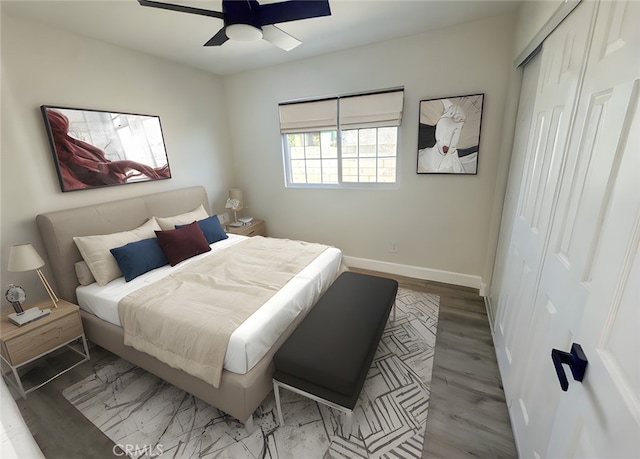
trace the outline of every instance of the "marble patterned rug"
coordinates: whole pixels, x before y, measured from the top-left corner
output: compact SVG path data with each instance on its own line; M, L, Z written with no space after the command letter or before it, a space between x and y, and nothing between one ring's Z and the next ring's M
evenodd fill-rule
M251 434L236 420L170 384L121 359L94 367L95 373L62 392L66 399L132 458L164 457L181 458L257 458L280 459L377 458L382 457L421 458L429 399L439 301L439 297L400 288L397 297L396 321L387 324L348 430L343 414L284 389L280 391L285 426L278 426L273 391L254 414L255 429Z

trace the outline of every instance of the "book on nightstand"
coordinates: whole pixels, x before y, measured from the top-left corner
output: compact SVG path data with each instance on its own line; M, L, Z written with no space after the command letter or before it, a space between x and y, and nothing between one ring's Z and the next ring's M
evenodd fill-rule
M34 308L28 309L21 313L12 313L8 315L8 320L12 323L18 326L21 326L34 321L38 319L42 318L50 314L51 310L49 309L41 310L37 307L32 307Z

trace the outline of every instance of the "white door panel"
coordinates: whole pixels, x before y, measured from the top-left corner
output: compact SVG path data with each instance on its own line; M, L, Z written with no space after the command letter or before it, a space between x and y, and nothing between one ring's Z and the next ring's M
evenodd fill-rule
M581 4L566 20L563 27L548 38L540 55L541 73L525 151L524 167L512 237L507 269L517 275L509 283L511 304L506 305L503 344L510 369L502 372L506 396L512 400L511 409L513 427L519 440L519 449L527 454L545 450L559 396L548 396L549 389L555 382L555 374L547 351L549 343L566 334L561 326L565 319L564 305L539 294L540 281L543 275L542 265L546 254L561 177L566 160L565 151L569 138L582 76L586 62L588 40L594 9L594 3Z
M631 89L624 83L610 90L628 101L623 110L609 110L609 114L623 112L624 117L619 124L611 122L606 115L602 117L602 139L607 142L598 149L598 154L608 156L610 168L599 170L597 183L603 188L597 199L587 212L593 219L590 238L585 237L585 246L591 254L583 265L573 266L583 276L578 280L588 293L583 313L576 325L575 340L581 343L590 363L582 385L570 389L575 393L561 401L554 430L549 447L549 455L564 456L574 450L583 450L584 435L573 440L561 434L569 426L581 426L588 434L589 442L596 452L606 452L607 457L640 457L640 338L638 332L640 321L640 164L640 116L638 100L638 79ZM593 167L602 166L602 162L592 161Z
M544 266L548 279L540 286L562 300L570 312L566 325L570 342L552 344L569 348L572 342L580 342L589 362L583 384L572 383L568 392L561 397L547 452L547 457L640 457L640 409L638 403L640 380L640 340L637 327L640 323L640 258L637 251L640 238L640 118L639 114L640 58L640 2L605 2L600 5L576 119L576 128L567 152L568 162L558 205L558 218L552 232L552 246ZM580 435L569 435L573 430Z
M539 83L529 129L516 131L516 142L525 130L526 147L513 153L524 157L518 192L518 205L506 254L496 322L496 347L518 447L521 457L569 458L574 457L640 457L640 41L640 2L595 2L584 0L545 42L541 58ZM570 382L567 393L561 390L550 355L553 348L569 352L572 343L580 343L589 361L583 383L574 382L568 367L563 366Z
M503 213L499 251L504 258L504 264L494 277L494 281L500 284L495 327L496 352L505 376L511 374L509 370L512 361L511 350L507 344L507 331L515 330L513 326L518 319L517 309L512 306L521 302L522 292L517 286L525 284L532 285L521 277L528 275L526 266L521 262L522 258L517 247L511 245L512 233L515 225L514 220L517 210L520 185L519 179L523 172L525 165L525 152L528 141L540 70L540 55L531 60L524 71L520 97L513 151L510 168L510 177L508 181ZM504 385L507 404L512 404L508 392L510 386ZM508 342L514 341L509 337Z

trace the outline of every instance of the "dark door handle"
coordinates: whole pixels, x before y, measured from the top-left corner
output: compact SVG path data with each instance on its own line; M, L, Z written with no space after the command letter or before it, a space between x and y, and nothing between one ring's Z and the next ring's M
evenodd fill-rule
M551 355L556 373L563 391L568 391L568 381L564 370L561 364L566 364L570 367L574 380L581 382L583 380L588 361L580 345L573 342L570 353L564 352L556 349L552 349Z

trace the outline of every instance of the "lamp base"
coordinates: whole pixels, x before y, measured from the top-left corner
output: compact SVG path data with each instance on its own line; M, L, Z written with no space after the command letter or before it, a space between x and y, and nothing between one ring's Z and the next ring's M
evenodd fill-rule
M8 318L10 322L18 326L21 326L36 320L44 317L50 314L51 310L49 309L41 310L37 307L33 307L20 314L16 313L9 314Z

